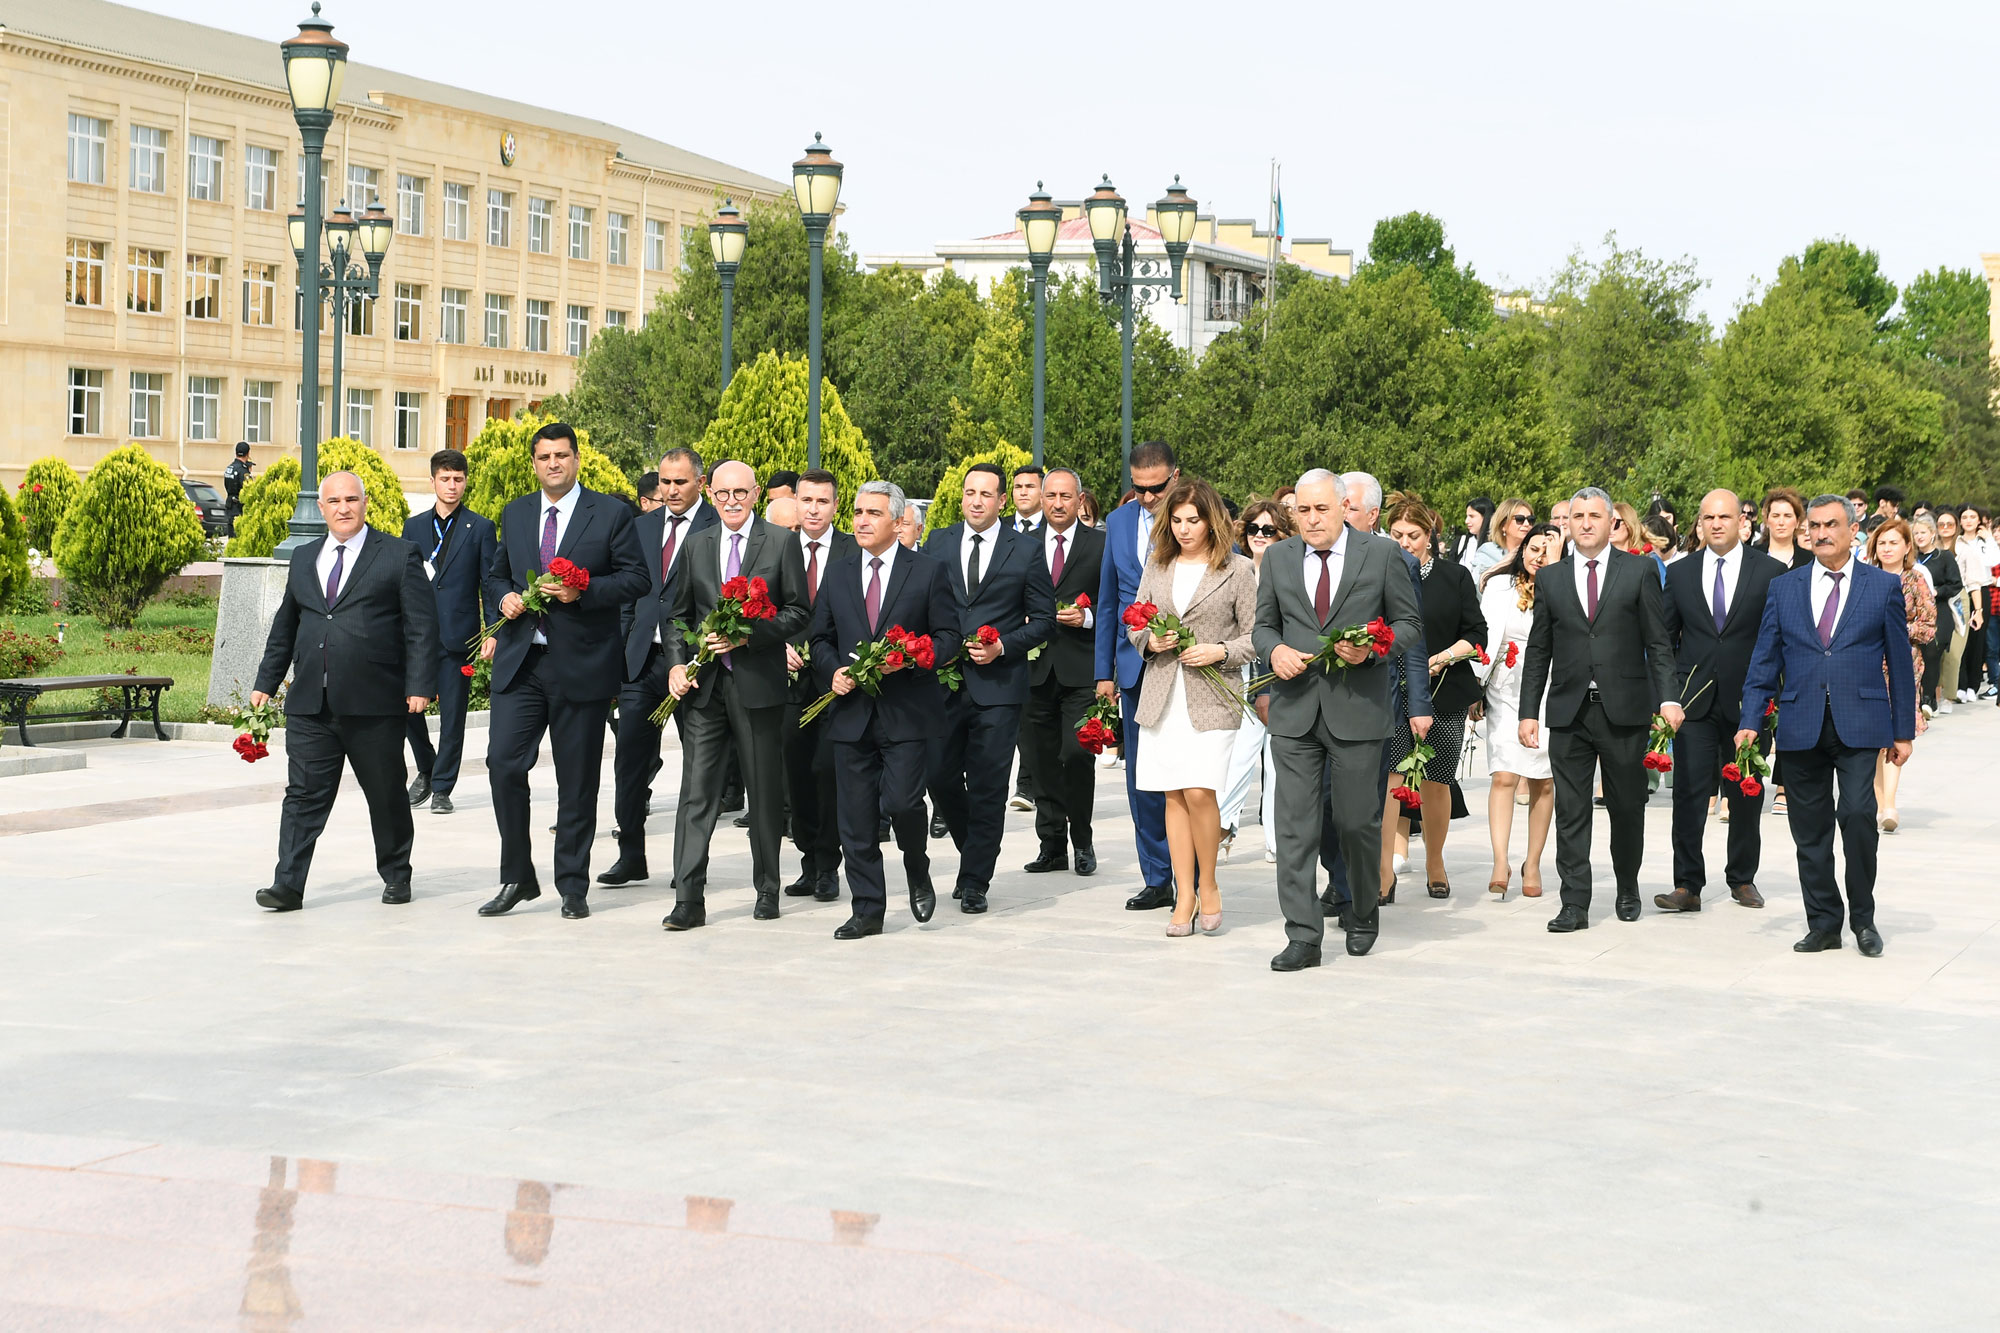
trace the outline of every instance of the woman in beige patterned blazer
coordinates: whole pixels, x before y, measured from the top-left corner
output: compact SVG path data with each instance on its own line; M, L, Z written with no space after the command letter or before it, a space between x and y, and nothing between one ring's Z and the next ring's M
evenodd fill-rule
M1168 936L1191 936L1197 921L1204 934L1220 930L1221 912L1216 873L1220 828L1217 792L1225 786L1237 728L1244 717L1240 703L1197 668L1213 667L1229 682L1240 680L1240 668L1251 660L1257 593L1256 566L1232 549L1233 526L1221 497L1205 481L1183 480L1167 496L1136 598L1179 616L1195 643L1181 651L1175 636L1159 637L1144 629L1127 631L1146 660L1134 719L1143 731L1134 783L1138 789L1166 793L1165 825L1178 896Z

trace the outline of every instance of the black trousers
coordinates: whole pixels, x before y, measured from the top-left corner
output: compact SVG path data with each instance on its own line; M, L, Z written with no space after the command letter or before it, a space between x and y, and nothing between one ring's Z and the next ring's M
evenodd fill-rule
M315 849L339 790L343 762L351 768L368 804L378 871L385 885L410 883L413 822L404 786L407 780L402 758L403 715L337 715L323 711L317 714L289 714L284 734L289 776L281 812L278 859L273 879L274 886L303 892Z
M1673 885L1698 894L1707 884L1703 845L1709 797L1719 790L1730 811L1726 843L1725 882L1732 889L1755 883L1761 858L1761 819L1764 796L1743 796L1738 784L1720 779L1721 766L1734 761L1734 721L1724 710L1684 722L1673 743L1674 777L1672 821Z
M872 719L860 742L831 742L838 787L837 812L840 841L847 865L846 876L855 917L879 919L886 913L886 891L878 828L882 817L888 817L909 880L928 878L930 863L927 850L928 822L923 805L928 744L923 741L884 741ZM1004 796L1005 773L1002 769L1001 789Z
M419 772L429 777L434 794L449 794L454 788L462 767L465 728L471 681L462 671L465 661L457 653L440 656L436 684L438 705L439 735L435 750L431 744L426 717L421 714L408 716L406 726L408 741Z
M1917 645L1923 669L1919 683L1919 702L1936 707L1938 700L1939 676L1943 657L1949 650L1953 629L1948 607L1940 604L1938 625L1932 641Z
M729 754L737 757L747 799L753 887L759 892L776 893L780 885L780 856L784 830L783 705L755 709L744 705L732 674L717 661L701 673L700 684L674 713L682 722L682 784L675 825L674 864L676 901L702 905L707 884L710 842L723 802L723 776ZM698 705L695 694L709 696Z
M1065 855L1071 845L1083 850L1093 847L1092 816L1094 810L1096 757L1076 742L1076 727L1096 696L1094 686L1063 687L1053 671L1041 684L1032 687L1021 718L1020 741L1029 786L1036 803L1035 825L1043 854Z
M1611 854L1618 895L1636 896L1644 842L1644 808L1648 793L1643 758L1648 746L1648 725L1621 726L1612 722L1594 698L1586 702L1570 726L1545 728L1543 743L1549 747L1554 781L1557 866L1563 906L1589 907L1592 895L1593 781L1600 769L1609 824Z
M1843 919L1841 894L1835 875L1833 836L1837 824L1846 861L1847 920L1855 932L1874 925L1878 842L1877 811L1873 782L1878 749L1849 747L1841 742L1827 708L1817 742L1812 749L1780 751L1785 761L1788 820L1797 850L1798 870L1809 928L1838 935Z
M563 684L550 669L546 653L533 647L510 689L492 695L487 766L501 847L500 880L504 883L538 884L532 854L529 772L535 767L545 733L551 745L557 778L558 809L553 861L556 888L564 898L584 899L588 892L590 849L595 836L601 764L610 699L572 700L561 694Z
M956 887L963 891L986 892L991 882L1004 826L1009 784L1022 707L1010 704L982 706L960 695L949 702L950 722L945 734L929 744L929 785L961 858Z
M801 857L802 873L807 882L837 874L842 859L837 812L837 789L833 747L823 718L803 728L796 723L803 706L794 703L783 710L784 755L792 837Z
M661 768L662 729L648 719L667 696L668 663L656 644L638 678L621 686L616 724L617 744L614 759L614 816L617 822L620 858L644 864L646 857L646 808L652 797L652 782ZM685 713L678 707L673 717L677 729L684 726Z
M1339 826L1335 821L1332 766L1330 758L1322 767L1322 798L1320 832L1320 863L1329 875L1328 899L1342 906L1350 905L1352 898ZM1385 740L1381 744L1381 752L1377 778L1377 788L1386 793L1387 777L1392 768L1390 757L1390 742ZM1379 899L1379 845L1375 862Z

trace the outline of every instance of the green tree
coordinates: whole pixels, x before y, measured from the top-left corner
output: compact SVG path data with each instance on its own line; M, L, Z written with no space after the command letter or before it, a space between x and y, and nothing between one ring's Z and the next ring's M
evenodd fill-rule
M0 612L5 612L28 586L31 575L27 555L30 546L28 521L4 490L0 490Z
M962 495L965 478L973 466L983 463L995 464L1000 468L1004 479L1001 486L1001 517L1012 515L1011 479L1015 470L1032 462L1029 451L1003 442L988 450L962 458L948 470L940 481L925 516L924 536L960 521L962 514Z
M165 582L204 552L202 527L178 479L141 446L129 444L110 453L93 468L57 530L54 555L73 602L112 628L128 628Z
M863 276L857 285L868 293L870 310L847 331L843 403L866 439L894 443L893 454L885 450L885 475L909 493L926 494L953 456L948 444L958 405L971 398L975 348L990 319L972 284L947 272L928 283L917 273L895 268Z
M552 396L542 404L546 418L564 421L589 434L592 441L625 475L636 476L652 469L663 451L659 446L652 394L648 387L649 368L647 347L638 332L607 327L596 335L578 366L575 384L570 393Z
M1878 253L1873 250L1865 250L1843 237L1813 241L1797 259L1798 270L1807 278L1828 284L1840 292L1852 305L1866 313L1872 325L1879 330L1886 330L1888 313L1895 306L1898 296L1898 287L1881 272Z
M760 479L779 469L802 471L807 467L807 421L808 373L804 358L782 357L768 350L736 374L714 420L697 444L708 467L730 458L749 465ZM821 391L820 463L835 476L842 499L842 515L850 515L856 487L880 475L866 439L848 416L839 391L823 379Z
M28 545L46 554L51 551L59 521L81 488L82 480L66 460L48 455L30 464L17 491L18 510L26 522Z
M2000 497L2000 422L1993 409L2000 382L1992 356L1989 285L1970 269L1940 269L1920 274L1903 289L1902 312L1889 328L1896 352L1943 400L1943 439L1929 470L1904 476L1914 486L1946 503L1991 503Z
M1364 262L1356 268L1355 281L1366 282L1390 276L1407 268L1416 268L1428 285L1434 305L1450 326L1469 334L1486 328L1494 319L1492 291L1478 279L1471 265L1458 266L1455 253L1447 244L1444 223L1433 215L1415 211L1376 222Z
M472 510L498 523L505 506L516 498L539 490L530 446L534 433L553 418L540 415L525 415L516 421L490 419L466 449L469 471L464 503ZM579 449L579 483L589 490L636 499L634 487L614 462L594 446L587 431L576 425Z
M286 456L275 462L243 489L243 511L239 516L235 533L225 549L226 556L268 558L285 539L298 497L300 470L297 459ZM398 478L383 457L371 447L349 437L335 437L318 445L316 483L335 471L351 471L361 478L368 498L366 521L370 527L399 539L410 512Z

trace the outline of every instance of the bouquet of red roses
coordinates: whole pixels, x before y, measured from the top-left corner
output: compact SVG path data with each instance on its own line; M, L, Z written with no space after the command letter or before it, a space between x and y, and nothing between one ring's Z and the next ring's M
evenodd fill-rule
M260 704L246 705L233 710L232 724L244 729L232 743L232 748L246 762L253 763L268 756L267 740L271 731L279 725L282 713L275 699Z
M1393 628L1380 616L1363 625L1351 626L1318 637L1321 647L1307 659L1307 666L1318 665L1325 671L1348 668L1349 664L1334 652L1334 647L1342 642L1370 648L1376 657L1386 657L1395 640ZM1251 679L1246 688L1251 695L1280 679L1274 671Z
M1423 739L1416 736L1412 729L1410 752L1394 769L1398 785L1389 793L1406 810L1420 809L1422 802L1421 792L1417 789L1427 766L1435 757L1435 750Z
M769 597L766 581L761 578L745 578L739 575L724 582L720 587L716 606L697 627L683 631L682 638L697 652L687 671L691 686L701 669L716 656L706 642L713 635L738 643L748 637L751 622L774 619L777 609ZM656 725L665 725L681 699L670 694L649 718Z
M1078 744L1093 755L1101 755L1105 749L1120 744L1120 718L1118 706L1114 699L1099 695L1095 697L1077 724L1076 731Z
M1744 796L1760 796L1764 787L1759 779L1770 776L1770 769L1754 739L1737 746L1735 761L1724 765L1720 774L1725 781L1736 783Z
M879 694L884 677L897 670L912 667L929 670L937 667L932 636L912 634L899 625L892 625L882 638L860 645L850 654L851 662L845 669L859 688L874 697ZM800 726L810 725L839 696L832 690L817 699L802 712L799 719Z
M1136 602L1128 606L1122 617L1123 624L1132 631L1145 631L1162 638L1174 636L1176 645L1174 650L1177 656L1196 643L1193 634L1176 614L1163 611L1153 602ZM1254 718L1255 714L1242 692L1227 682L1219 670L1212 664L1192 669L1246 717Z
M1483 645L1474 644L1464 653L1450 656L1432 668L1430 674L1434 676L1461 662L1476 661L1482 666L1490 665L1490 659Z
M526 614L543 616L555 601L554 592L557 587L566 587L581 591L589 586L590 571L559 555L550 562L548 569L540 574L524 573L521 577L525 587L521 595ZM476 650L485 639L492 637L509 622L504 616L481 628L467 643L468 650Z

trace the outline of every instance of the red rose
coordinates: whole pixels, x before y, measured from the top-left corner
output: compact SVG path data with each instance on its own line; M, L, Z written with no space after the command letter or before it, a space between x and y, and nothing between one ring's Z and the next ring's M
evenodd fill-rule
M1743 775L1738 765L1732 762L1725 765L1721 771L1722 778L1726 781L1734 783L1742 781Z
M923 636L914 641L912 650L917 667L928 670L935 666L935 650L930 636Z
M901 625L892 625L885 635L885 641L892 645L899 647L903 645L908 637L907 631Z
M476 672L476 666L469 663L461 666L461 674L469 678L475 676Z
M1763 789L1761 782L1753 776L1743 778L1740 784L1740 789L1744 795L1753 797L1761 794Z
M749 590L751 596L768 600L768 585L762 577L751 577L749 581Z
M40 493L43 489L42 484L38 483L32 487L32 493Z
M560 579L566 576L570 570L574 568L574 563L564 557L558 556L551 561L545 572Z
M902 667L905 663L905 654L899 650L892 649L887 654L884 660L885 669L892 670Z
M1644 756L1642 760L1642 766L1650 771L1656 769L1657 754L1649 750Z
M1657 769L1662 773L1670 772L1673 767L1673 761L1670 754L1662 752L1657 756L1658 760Z
M749 585L747 580L740 575L724 582L719 590L719 594L722 599L740 601L746 598L749 592Z
M572 564L571 568L562 575L562 581L566 587L580 591L585 589L589 586L590 578L589 572L586 568Z
M1769 717L1777 713L1778 709L1778 705L1775 698L1768 703L1764 716Z
M1086 594L1080 594L1073 605L1080 610L1088 610L1091 606L1091 598Z
M1475 645L1475 659L1482 665L1490 665L1490 658L1483 646Z
M998 643L1001 637L999 631L989 624L980 626L976 633L977 642L990 646Z
M1391 794L1405 809L1415 809L1421 807L1422 799L1420 793L1405 785L1400 785L1393 789Z
M1515 667L1518 660L1518 644L1510 641L1507 646L1506 653L1504 659L1504 665L1509 668Z
M1157 613L1157 605L1150 602L1135 602L1129 606L1123 614L1122 620L1126 627L1132 630L1145 629Z

